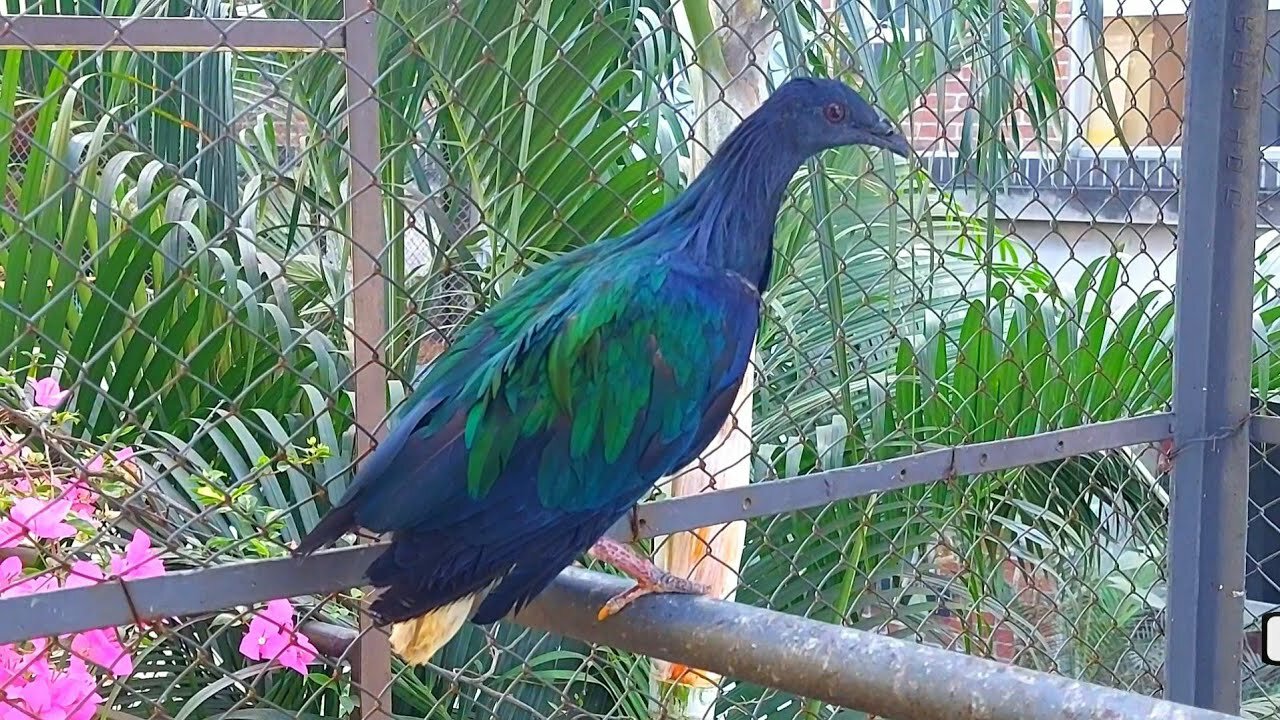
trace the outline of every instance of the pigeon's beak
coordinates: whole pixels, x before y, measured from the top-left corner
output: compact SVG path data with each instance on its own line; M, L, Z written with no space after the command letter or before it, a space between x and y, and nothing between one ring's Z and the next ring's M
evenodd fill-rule
M888 120L882 120L876 129L875 135L876 145L901 157L909 159L914 155L912 146L905 136Z
M884 148L897 155L910 160L914 153L912 146L902 133L896 133L885 143Z

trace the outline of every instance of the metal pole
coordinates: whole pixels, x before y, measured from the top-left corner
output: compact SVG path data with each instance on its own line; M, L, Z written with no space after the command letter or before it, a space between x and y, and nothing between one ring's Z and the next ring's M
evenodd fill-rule
M1234 714L1239 712L1243 622L1248 473L1248 433L1254 248L1260 156L1259 134L1262 68L1266 26L1264 0L1194 0L1189 7L1186 105L1183 128L1183 170L1178 241L1174 365L1174 457L1170 519L1166 694L1171 700Z
M512 620L531 627L711 671L718 674L896 720L1231 720L1230 716L928 646L732 602L685 595L647 596L603 623L596 620L598 608L631 584L627 579L570 567ZM0 614L0 645L31 637L37 624L41 634L68 634L94 628L202 614L242 602L283 596L282 587L292 588L299 594L322 593L360 583L365 568L380 549L360 548L322 551L310 557L249 561L225 566L174 572L150 578L53 591L4 601L14 614ZM354 629L313 622L302 627L320 649L333 656L343 655L359 635ZM195 591L183 576L200 577L206 586Z
M170 17L104 17L56 15L19 15L0 18L0 49L51 50L75 49L96 52L136 52L205 51L245 53L251 52L341 50L343 43L340 23L336 21L250 18Z
M366 455L387 413L387 368L380 360L378 351L386 337L386 279L380 261L385 249L382 197L376 180L380 159L379 116L375 85L378 74L378 53L373 0L344 0L346 63L347 123L349 152L350 224L353 246L352 256L355 387L357 457ZM360 692L359 717L363 720L390 719L391 651L387 634L373 626L368 614L361 612L359 643L352 672Z
M738 603L680 594L658 594L643 598L603 623L594 618L603 603L631 585L630 580L570 567L512 620L522 625L694 667L704 667L714 673L895 720L1217 720L1240 720L1213 712L950 651ZM281 597L274 581L307 593L358 584L375 551L364 547L353 550L328 550L300 559L259 560L198 570L177 571L158 577L22 596L17 617L0 624L0 645L33 636L25 631L41 619L43 633L66 634L93 628L201 614L232 605L248 589L254 598ZM330 656L342 655L357 637L357 630L321 623L307 623L302 628ZM196 592L179 578L198 574L208 584L204 592ZM267 578L250 568L271 568Z
M602 623L595 619L600 605L630 585L628 580L571 567L514 619L521 624L694 667L880 717L907 720L1236 720L1223 714L919 644L764 609L701 597L665 595L647 597Z

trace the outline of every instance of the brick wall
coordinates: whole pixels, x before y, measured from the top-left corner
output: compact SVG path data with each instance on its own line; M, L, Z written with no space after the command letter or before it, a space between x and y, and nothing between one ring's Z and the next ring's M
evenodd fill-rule
M911 115L911 125L908 129L918 150L927 151L956 152L963 130L965 113L973 104L973 92L982 89L973 84L978 81L967 67L947 77L945 91L940 104L936 93L930 93ZM1067 40L1073 18L1070 0L1057 0L1055 14L1052 25L1052 40L1058 49L1055 56L1058 84L1064 97L1072 74L1071 61L1072 53ZM1026 149L1033 149L1025 139L1033 136L1032 128L1024 113L1019 113L1019 136L1027 145Z
M932 87L920 100L911 115L907 130L917 150L950 153L958 150L963 130L965 113L973 104L973 91L982 89L973 85L978 81L967 67L947 76L941 99ZM1074 19L1070 0L1044 0L1055 3L1055 14L1052 25L1052 40L1058 49L1055 56L1058 83L1064 98L1072 74L1071 61L1073 51L1068 46L1068 36ZM1019 119L1019 135L1028 149L1035 147L1024 139L1032 136L1031 125L1023 114ZM835 0L823 0L824 7L834 12Z

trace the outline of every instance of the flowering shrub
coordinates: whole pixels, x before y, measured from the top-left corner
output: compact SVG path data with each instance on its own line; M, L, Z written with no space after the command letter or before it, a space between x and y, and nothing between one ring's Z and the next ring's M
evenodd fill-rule
M22 388L14 376L0 369L0 599L24 596L57 589L83 587L117 579L136 580L163 575L166 571L160 549L143 529L135 529L126 540L101 531L111 527L112 511L101 502L102 497L122 493L123 482L140 478L132 447L89 448L70 435L60 436L56 428L75 425L76 415L59 410L70 394L53 377L43 377ZM100 628L56 638L43 638L12 645L0 645L0 720L91 720L106 700L98 688L103 680L131 675L135 659L129 650L147 640L145 632L136 628ZM264 611L251 618L239 651L247 658L277 664L306 676L318 653L310 641L296 632L293 606L284 599L268 602ZM80 558L69 563L42 560L69 556L73 542ZM96 555L79 542L101 537Z
M316 649L306 637L296 633L294 625L294 609L288 600L278 599L267 603L265 611L253 618L239 648L241 653L251 660L274 661L305 676L308 672L307 665L315 660L317 653Z

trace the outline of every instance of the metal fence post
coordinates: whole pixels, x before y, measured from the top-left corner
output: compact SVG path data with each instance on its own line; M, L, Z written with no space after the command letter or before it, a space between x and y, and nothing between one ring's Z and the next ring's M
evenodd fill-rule
M371 0L343 0L346 41L347 124L350 167L350 225L353 245L352 262L353 321L355 325L354 355L358 457L366 454L387 412L387 370L378 353L386 334L386 279L379 260L385 248L383 211L377 175L380 160L379 116L375 85L378 74L377 19ZM390 717L389 697L385 694L391 682L389 637L372 626L368 614L360 614L361 634L354 665L354 676L360 695L359 716L363 720L382 720Z
M1183 121L1184 159L1178 234L1173 404L1176 461L1173 466L1169 545L1169 590L1166 694L1170 700L1235 714L1239 711L1244 598L1244 571L1249 449L1246 429L1249 411L1253 266L1259 171L1261 82L1266 23L1264 0L1195 0L1189 8L1186 108Z

